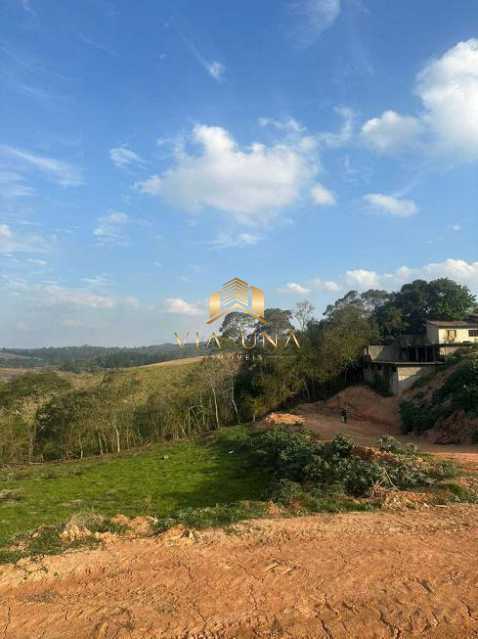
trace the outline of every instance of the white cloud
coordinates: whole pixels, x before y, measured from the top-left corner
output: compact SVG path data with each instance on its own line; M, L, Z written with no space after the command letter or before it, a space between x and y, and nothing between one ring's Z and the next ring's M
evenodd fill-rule
M48 304L59 305L63 304L77 306L83 306L102 309L109 309L116 306L116 301L111 297L97 294L84 290L67 288L54 284L41 287L41 291L44 295L44 301Z
M4 241L11 238L12 236L12 232L10 228L6 225L1 223L0 228L0 241Z
M292 13L298 18L293 34L300 45L307 46L313 44L322 33L333 25L340 13L341 9L341 0L296 0L290 4Z
M383 213L386 213L398 217L409 217L414 215L418 212L418 208L416 204L413 200L402 198L376 193L370 193L363 197L364 201L374 209Z
M248 233L239 233L236 237L226 233L222 233L208 244L213 247L218 249L235 248L242 248L255 245L262 239L260 235Z
M224 64L220 62L216 61L211 61L205 58L199 50L191 40L187 38L180 34L184 42L188 47L191 51L193 55L199 63L212 78L219 82L221 81L226 69Z
M415 145L423 127L417 118L409 116L403 116L391 110L384 112L381 117L369 119L362 127L361 132L362 139L370 146L376 150L383 153L392 152Z
M418 76L417 93L422 100L426 111L423 117L424 121L436 135L438 144L448 150L453 150L474 158L478 157L478 39L471 39L459 43L448 51L440 58L429 63Z
M317 138L320 143L328 147L337 148L344 146L352 139L354 132L355 112L351 109L347 107L336 107L335 112L342 117L343 121L342 125L338 133L324 132L318 134Z
M225 72L225 67L222 63L215 61L210 63L206 63L206 68L208 72L215 80L220 81Z
M83 282L89 287L95 288L110 287L112 284L111 280L109 276L104 274L94 276L81 278Z
M295 134L300 134L305 132L305 128L295 119L290 117L283 120L279 120L272 118L261 117L258 121L261 127L265 127L269 126L284 132Z
M462 226L458 224L455 224L450 227L454 232L460 232L462 230Z
M329 280L323 280L319 278L315 278L304 284L294 282L288 283L283 287L278 289L279 292L284 293L290 293L303 295L311 293L313 289L319 290L326 293L335 293L341 290L341 286L336 282Z
M123 245L127 244L127 238L125 234L124 227L129 223L129 218L127 214L121 212L113 211L111 213L98 219L98 224L93 233L100 245L109 244Z
M7 224L0 224L0 254L7 255L17 253L45 253L48 249L48 243L45 238L37 234L19 233L15 231Z
M138 189L142 192L151 195L160 195L161 191L162 180L159 175L154 175L149 178L143 181L136 182L134 187Z
M5 145L0 145L0 159L11 161L24 170L33 169L43 173L53 181L63 186L77 186L83 183L81 172L75 167L69 163L52 158L36 154L32 152Z
M402 266L393 272L382 275L379 278L383 287L388 288L396 288L407 282L417 279L431 280L444 277L468 286L474 291L478 293L478 261L472 262L456 258L449 258L441 262L434 262L418 267L414 267Z
M428 142L428 149L439 154L450 154L460 159L478 160L478 38L460 42L439 57L426 64L417 77L415 92L422 101L423 110L417 117L400 115L394 111L387 111L378 118L374 118L365 123L362 128L362 136L365 141L379 151L395 151L417 141L421 136L422 142Z
M311 282L311 287L315 288L324 292L332 293L337 292L341 290L341 286L337 282L329 280L323 280L319 278L314 278Z
M328 206L336 204L336 199L334 194L322 185L320 183L316 183L311 189L310 193L313 201L316 205L321 206Z
M47 266L47 262L45 260L33 258L29 258L28 260L27 258L27 262L36 266L42 267Z
M295 203L298 199L302 189L318 170L315 161L298 143L290 142L268 146L256 143L245 149L239 147L228 131L220 127L198 125L193 128L192 139L200 148L200 153L195 155L184 152L176 156L176 165L161 175L155 175L135 186L140 190L151 195L158 195L177 207L192 212L198 212L207 207L232 215L239 222L247 224L261 224L269 220L281 210Z
M431 263L422 268L422 273L429 278L447 277L454 280L467 285L478 292L478 261L470 262L460 259L450 258L442 262Z
M6 199L13 199L19 197L26 197L34 195L34 189L27 184L24 176L17 172L6 170L0 170L0 197Z
M347 271L344 278L345 284L363 291L369 288L384 288L388 290L397 290L405 283L418 279L423 279L428 281L440 278L448 278L465 285L469 286L472 291L478 294L478 261L473 262L455 258L449 258L441 262L433 262L417 267L410 267L403 265L392 272L380 274L375 271L362 269Z
M118 147L110 149L110 157L113 163L119 168L123 168L135 163L143 163L142 158L138 154L131 150L125 147Z
M298 283L292 282L285 284L285 287L278 289L281 293L290 293L302 295L310 293L310 289L305 287Z
M380 278L377 272L363 269L348 270L345 275L345 280L348 285L359 290L364 290L372 288L376 288L380 286Z
M203 313L201 309L195 304L192 304L180 298L167 298L164 304L166 312L173 314L192 316L202 315Z
M70 287L64 286L55 281L45 281L38 283L34 283L21 279L8 278L4 276L4 287L9 291L13 292L15 296L23 298L36 307L60 307L64 310L70 307L82 307L101 310L119 308L117 307L138 308L139 304L138 300L131 296L119 297L103 294L99 294L86 287Z

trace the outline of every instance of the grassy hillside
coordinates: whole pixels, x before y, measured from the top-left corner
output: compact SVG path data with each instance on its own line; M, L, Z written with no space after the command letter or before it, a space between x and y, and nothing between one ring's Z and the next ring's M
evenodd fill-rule
M76 372L85 370L114 369L137 366L191 356L196 353L196 345L187 343L183 348L179 349L176 343L163 343L165 344L135 347L98 347L92 346L52 347L32 349L0 349L0 366L31 368L38 367L53 367Z
M231 377L229 369L218 361L203 361L200 357L186 360L107 372L77 374L51 371L31 372L0 383L0 462L7 463L75 458L121 451L161 440L176 439L211 430L221 424L231 423Z
M466 349L449 358L446 366L418 380L414 386L403 398L400 408L403 433L412 432L422 434L428 431L431 439L437 443L478 443L478 349Z
M10 543L14 535L25 533L44 525L52 525L64 522L75 512L93 510L112 516L119 512L131 516L148 514L167 516L180 509L224 504L246 499L259 499L264 488L264 473L248 464L246 455L237 444L244 435L244 427L234 427L220 432L209 441L199 440L156 445L149 449L118 456L67 463L58 463L0 471L0 548Z

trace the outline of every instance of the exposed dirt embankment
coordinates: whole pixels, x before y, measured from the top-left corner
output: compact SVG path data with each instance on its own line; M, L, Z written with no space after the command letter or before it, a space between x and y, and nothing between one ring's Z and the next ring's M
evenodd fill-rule
M399 405L399 401L398 397L384 397L378 394L368 387L364 386L352 386L345 389L326 402L325 406L332 410L338 410L345 407L349 410L353 418L357 420L383 425L398 429L400 424Z
M358 444L369 446L376 445L377 439L386 433L399 437L400 431L399 402L397 397L384 398L365 386L354 386L346 389L327 401L300 405L294 412L305 420L305 426L317 433L324 439L333 439L337 434L342 433L348 435ZM347 425L341 422L341 412L344 407L347 408L348 416Z
M240 525L233 534L215 530L190 534L175 529L158 538L113 542L102 549L49 558L38 564L25 563L17 567L4 567L0 574L0 630L6 639L200 639L239 639L292 637L296 639L387 638L471 639L478 636L478 567L478 507L457 506L401 513L369 513L334 516L327 515L289 520L262 520Z

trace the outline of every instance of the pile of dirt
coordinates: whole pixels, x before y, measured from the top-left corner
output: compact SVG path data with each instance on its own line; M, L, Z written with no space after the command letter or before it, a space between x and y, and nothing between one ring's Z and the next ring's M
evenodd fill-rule
M398 427L400 423L399 408L399 401L397 397L383 397L368 387L359 385L346 388L324 403L327 408L338 412L344 408L348 410L350 416L355 419L389 426Z
M425 432L426 438L434 443L445 445L449 444L472 443L476 432L478 432L478 419L467 416L464 410L459 410L444 418L438 420L434 428Z
M304 425L305 421L304 417L299 415L295 415L290 413L286 413L272 412L263 419L261 423L263 426L268 427L281 426L279 425L291 426Z
M158 519L147 516L141 516L130 518L122 514L118 514L110 519L95 513L76 513L68 520L59 536L61 540L67 544L92 538L105 542L113 542L121 536L125 536L129 538L144 537L151 536L154 532L154 527Z

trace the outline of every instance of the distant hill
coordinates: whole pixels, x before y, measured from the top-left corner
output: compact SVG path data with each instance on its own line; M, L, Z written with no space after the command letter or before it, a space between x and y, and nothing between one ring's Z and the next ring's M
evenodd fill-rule
M205 375L201 357L190 357L152 365L116 370L75 373L50 369L23 371L22 375L11 375L3 381L0 369L0 463L23 463L28 460L51 459L66 459L122 451L157 441L184 438L217 428L217 415L210 387L212 376L221 423L229 424L233 419L230 397L230 380L215 370Z
M124 368L152 364L166 361L199 355L204 348L201 344L199 353L193 344L186 344L183 348L179 348L177 344L165 343L165 344L135 347L98 347L89 345L65 347L53 347L30 349L0 349L0 368L26 368L53 367L68 371L79 372L87 370Z

